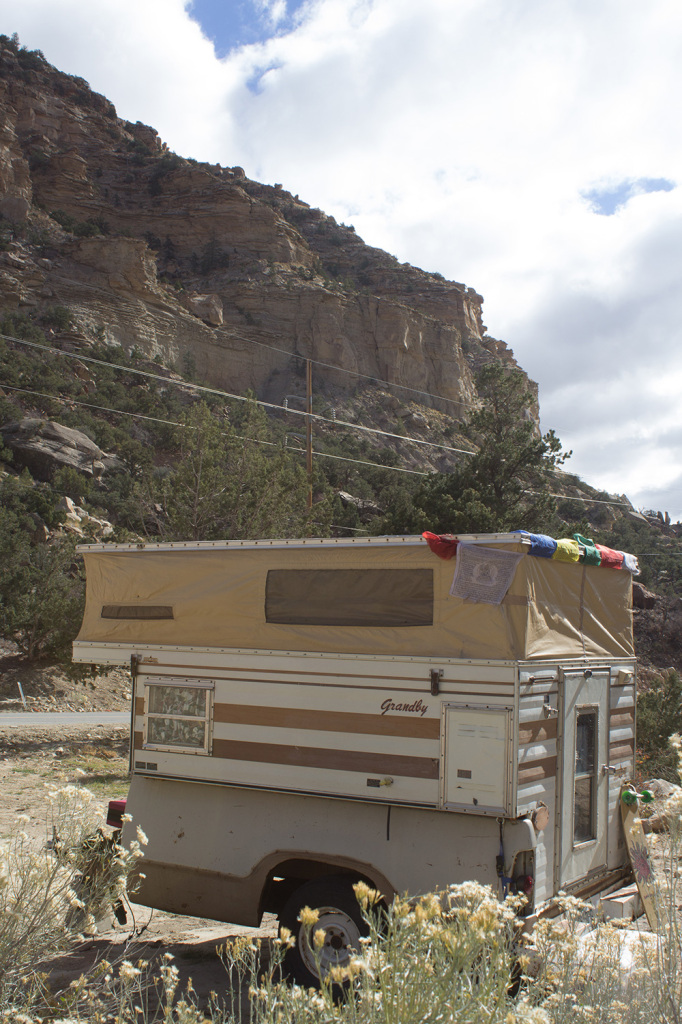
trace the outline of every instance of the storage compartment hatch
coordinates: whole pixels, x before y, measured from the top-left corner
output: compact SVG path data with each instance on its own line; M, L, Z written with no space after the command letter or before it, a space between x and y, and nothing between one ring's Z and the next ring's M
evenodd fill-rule
M446 704L443 708L444 719L443 768L442 772L443 794L443 806L448 809L466 811L477 814L511 814L512 744L512 710L508 708L475 706L459 704Z

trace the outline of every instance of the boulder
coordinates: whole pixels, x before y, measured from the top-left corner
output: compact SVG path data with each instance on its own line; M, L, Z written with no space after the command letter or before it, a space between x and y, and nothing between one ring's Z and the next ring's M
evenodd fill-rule
M123 464L117 457L105 454L85 433L73 428L66 427L56 422L32 418L26 418L20 421L9 423L0 428L0 434L3 444L13 452L15 465L29 470L35 479L49 482L57 469L68 466L89 477L98 476L99 464L106 469L124 469Z
M426 428L429 426L429 422L426 416L419 412L409 410L404 414L399 412L398 414L402 419L405 426L412 426L418 428Z
M642 826L645 834L667 832L670 824L668 816L665 811L665 801L679 788L665 779L652 779L643 783L641 788L649 791L654 795L655 801L654 805L644 805L642 812ZM649 816L645 816L646 812L651 807L653 812Z
M76 506L74 511L80 521L82 527L87 528L92 534L98 538L105 538L114 534L114 526L107 520L101 519L93 516L80 506Z
M61 529L66 532L74 535L79 538L85 538L85 533L81 524L80 517L72 513L67 513L64 521L62 524Z
M30 539L32 544L37 545L47 543L50 538L50 532L47 526L40 516L36 513L31 513L30 517L33 523L33 527L30 532Z
M384 394L381 401L384 408L395 412L400 408L401 404L399 399L394 394Z
M359 517L362 522L366 522L377 516L384 514L384 510L374 502L368 499L364 499L354 496L347 492L341 491L336 492L344 507L353 507L357 510Z
M74 502L70 497L66 496L62 496L56 506L59 509L63 509L68 514L74 514L76 511L76 506Z
M652 779L642 783L642 788L651 792L657 801L665 802L678 787L667 780L661 779Z
M69 496L63 496L56 507L65 510L66 514L61 530L74 534L79 537L91 536L100 539L112 536L114 532L114 527L109 521L93 516L80 505L76 504Z
M633 607L639 609L649 609L654 608L658 600L657 596L648 590L640 583L633 581L632 586L632 593Z
M210 294L202 294L194 293L184 297L183 303L189 311L193 313L207 324L215 326L219 326L223 324L223 304L220 296L214 293Z

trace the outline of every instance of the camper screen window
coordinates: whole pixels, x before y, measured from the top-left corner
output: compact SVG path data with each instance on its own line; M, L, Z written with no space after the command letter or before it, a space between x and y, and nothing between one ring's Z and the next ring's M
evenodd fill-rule
M147 689L147 705L145 747L176 749L184 749L196 752L208 752L208 730L211 689L202 687L161 684L148 684Z
M431 569L414 569L270 570L266 577L265 616L268 623L304 625L391 627L433 625L433 574Z

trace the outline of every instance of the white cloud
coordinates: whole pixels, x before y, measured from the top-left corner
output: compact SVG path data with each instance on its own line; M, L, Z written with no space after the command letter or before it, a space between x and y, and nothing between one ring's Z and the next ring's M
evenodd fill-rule
M658 488L657 501L682 517L682 493L678 470L682 441L676 397L682 384L678 271L682 247L682 188L648 193L634 186L612 216L600 215L589 198L648 178L675 181L682 157L676 103L682 76L677 50L682 24L682 6L675 0L559 0L346 0L309 0L298 9L293 30L281 30L293 6L281 0L258 0L279 35L219 59L178 0L0 0L2 24L63 69L83 76L115 102L121 116L154 124L168 143L182 154L244 166L251 176L283 185L357 228L364 239L408 261L469 284L485 295L489 331L510 343L523 367L540 382L543 417L577 451L570 467L598 484L631 489L644 504Z
M104 93L115 103L119 116L152 124L171 145L188 153L203 150L217 120L225 117L224 95L229 86L229 69L217 62L211 42L203 36L199 25L188 18L183 0L22 0L21 4L0 0L0 24L5 32L18 31L22 44L42 49L49 61L64 70L87 79L95 90Z
M265 18L271 28L276 28L286 18L287 12L287 7L286 0L255 0L256 7Z

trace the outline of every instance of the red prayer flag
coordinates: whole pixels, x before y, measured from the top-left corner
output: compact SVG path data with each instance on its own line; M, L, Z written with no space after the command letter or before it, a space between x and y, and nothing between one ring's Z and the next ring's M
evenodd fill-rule
M425 530L422 535L433 552L440 557L446 560L451 559L455 553L459 542L457 538L450 534L438 535Z
M601 553L601 567L622 568L624 559L624 555L622 551L615 550L596 543L596 549Z

